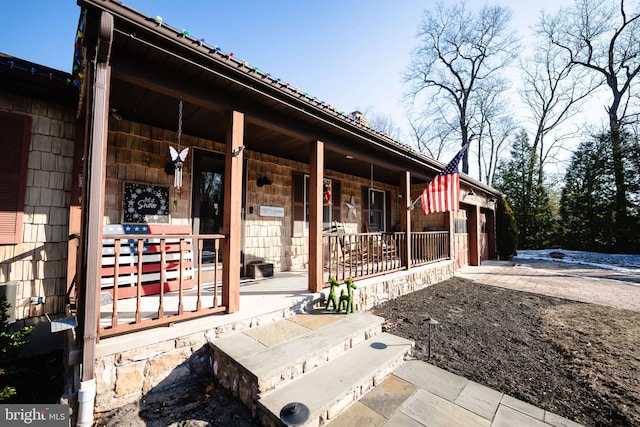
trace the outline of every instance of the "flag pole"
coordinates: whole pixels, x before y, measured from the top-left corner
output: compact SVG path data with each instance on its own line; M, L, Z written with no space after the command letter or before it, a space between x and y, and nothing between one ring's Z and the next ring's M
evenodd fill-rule
M418 202L421 198L419 195L411 204L407 209L407 210L411 210L415 208Z
M446 165L444 170L443 171L447 169L453 161L456 161L455 166L455 167L457 171L457 165L464 152L467 150L470 145L470 142L467 142L460 150L458 153L450 163ZM407 209L408 210L414 209L415 208L417 203L421 200L422 196L418 196L411 204ZM437 175L442 175L443 173L444 172L439 172L441 173ZM456 160L458 161L454 160L459 156L461 156ZM427 186L429 185L428 183Z

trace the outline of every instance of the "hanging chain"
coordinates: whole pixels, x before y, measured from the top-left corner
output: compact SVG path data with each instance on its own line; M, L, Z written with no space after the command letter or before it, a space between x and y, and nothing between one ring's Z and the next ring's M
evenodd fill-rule
M177 136L178 144L178 152L180 152L180 146L182 131L183 110L183 102L181 97L180 100L179 105L178 126L178 132Z

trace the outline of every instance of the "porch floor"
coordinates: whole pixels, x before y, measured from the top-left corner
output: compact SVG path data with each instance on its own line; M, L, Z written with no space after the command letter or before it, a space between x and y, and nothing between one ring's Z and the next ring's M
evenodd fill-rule
M177 322L168 327L158 327L111 337L100 340L96 348L96 356L111 354L125 349L144 345L193 333L221 328L229 328L230 332L250 327L260 323L262 318L272 316L276 320L311 308L316 301L322 298L322 293L312 293L308 291L307 271L278 272L271 277L259 279L241 279L239 310L233 313L218 313L191 320ZM135 319L136 305L136 298L117 300L118 324L132 323ZM158 295L141 296L142 320L157 317ZM164 296L164 314L168 315L177 313L178 303L178 292L166 292ZM111 326L113 302L100 305L100 328ZM197 298L196 289L184 291L183 304L184 311L194 310ZM204 284L201 299L203 307L213 307L213 284ZM220 285L218 285L218 298L220 298Z

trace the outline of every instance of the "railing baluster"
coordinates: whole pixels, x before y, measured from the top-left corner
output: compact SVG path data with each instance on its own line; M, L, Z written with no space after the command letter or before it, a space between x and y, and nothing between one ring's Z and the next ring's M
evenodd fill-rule
M198 252L197 260L193 260L194 264L194 272L197 265L197 296L196 311L200 311L202 305L201 301L202 289L202 282L201 278L202 274L202 258L203 242L201 238L196 238L198 249L197 254ZM193 241L192 246L193 248Z
M161 259L160 268L160 284L158 316L159 320L164 317L164 304L163 306L164 298L164 285L166 281L166 239L161 237L160 242L160 261Z
M183 247L184 239L180 237L179 242L179 294L178 315L181 315L183 312L183 280L184 276L183 271L184 265L183 261L184 257L184 245Z
M218 261L219 243L219 239L215 239L214 242L214 307L218 307Z
M136 311L135 315L136 323L141 323L141 314L142 280L143 262L144 244L144 240L139 238L138 237L137 244L137 278L136 301Z
M119 259L120 255L121 243L120 239L116 239L114 243L114 272L113 293L112 316L111 321L112 327L116 327L118 322L118 290L119 268Z

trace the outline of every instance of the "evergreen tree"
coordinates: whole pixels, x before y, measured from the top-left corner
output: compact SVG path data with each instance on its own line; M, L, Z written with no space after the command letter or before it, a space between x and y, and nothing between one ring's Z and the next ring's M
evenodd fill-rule
M616 193L612 147L608 131L582 142L572 158L570 166L565 176L565 185L562 192L560 211L562 226L563 246L573 249L608 252L619 250L616 228L617 216ZM628 200L627 211L624 220L628 224L626 244L631 252L638 252L638 229L640 182L637 171L640 164L640 152L636 139L623 133L624 165L625 183L627 187Z
M505 198L500 198L497 203L496 209L497 221L496 230L497 228L497 251L500 259L510 259L517 254L517 242L518 232L515 218L511 209L511 208Z
M17 354L17 350L23 345L27 343L28 338L33 328L31 326L22 328L14 331L8 321L10 314L10 306L5 297L0 297L0 366L5 366L10 362L14 360ZM10 385L2 378L7 373L0 367L0 401L7 399L16 393L16 389Z
M553 235L552 218L549 196L543 182L545 175L541 172L535 180L528 179L531 168L536 166L538 159L529 142L528 135L523 130L513 143L509 159L500 163L496 180L496 188L504 193L513 210L518 227L518 247L525 249L547 247L551 245Z

